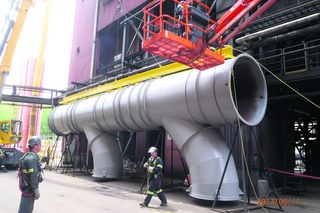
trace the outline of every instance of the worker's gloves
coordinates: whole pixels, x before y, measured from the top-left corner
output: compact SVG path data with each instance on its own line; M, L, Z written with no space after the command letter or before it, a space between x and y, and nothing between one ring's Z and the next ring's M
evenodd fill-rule
M153 172L153 168L155 167L149 166L147 169L149 173L152 173Z
M144 165L144 168L148 168L149 166L148 162L147 161Z
M35 189L34 190L34 199L37 200L39 199L40 195L39 188Z

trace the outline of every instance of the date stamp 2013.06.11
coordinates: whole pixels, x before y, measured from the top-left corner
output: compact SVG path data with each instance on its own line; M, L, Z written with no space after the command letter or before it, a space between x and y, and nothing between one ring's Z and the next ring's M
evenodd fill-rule
M258 198L258 206L279 206L277 205L284 206L290 206L295 205L299 206L300 204L300 198Z

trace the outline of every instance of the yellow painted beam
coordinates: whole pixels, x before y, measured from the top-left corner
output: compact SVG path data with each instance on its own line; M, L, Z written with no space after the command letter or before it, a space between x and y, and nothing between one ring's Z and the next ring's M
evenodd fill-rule
M152 70L144 72L131 76L102 85L82 91L72 95L64 97L62 101L58 104L69 104L74 102L80 100L99 95L104 93L109 92L120 89L123 87L136 84L140 82L159 77L183 71L191 68L185 65L178 63L173 63L168 65L156 68ZM235 58L233 54L233 47L229 45L225 45L223 49L215 51L223 55L226 59Z
M33 87L40 87L43 75L43 68L44 60L45 46L47 38L48 25L49 21L50 12L51 4L51 0L46 0L45 3L45 9L42 26L41 33L41 35L39 43L39 50L38 52L36 64L34 72L33 83ZM39 109L35 107L31 107L33 108L30 108L29 127L28 132L28 139L32 136L37 135L37 128L39 113ZM32 95L33 97L37 97L40 95L38 91L32 91Z
M80 100L92 97L108 92L120 89L121 88L129 85L133 85L143 81L175 73L183 71L188 69L192 69L190 67L179 63L173 63L168 65L167 65L137 74L121 79L92 88L88 89L89 90L82 91L72 95L64 97L62 101L58 103L61 104L69 104L74 102Z
M230 45L225 45L221 50L221 54L223 55L225 59L231 59L236 57L233 55L233 47ZM220 49L219 48L216 52L220 53Z

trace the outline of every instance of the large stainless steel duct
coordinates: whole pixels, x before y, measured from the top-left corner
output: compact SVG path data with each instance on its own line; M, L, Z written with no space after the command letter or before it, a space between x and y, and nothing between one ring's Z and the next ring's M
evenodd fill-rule
M49 126L52 131L59 135L84 132L87 136L94 159L94 176L110 178L122 175L122 166L121 151L113 134L117 131L138 131L155 129L162 126L166 129L178 147L189 168L192 182L191 196L202 199L213 200L220 181L229 151L217 127L227 124L234 124L238 119L244 123L251 126L257 125L264 116L267 103L267 88L263 73L259 65L251 56L243 54L233 59L227 60L224 64L205 71L191 70L129 86L118 91L107 93L95 98L80 101L70 105L64 105L54 108L49 117ZM231 157L218 199L223 200L235 200L239 198L239 184L236 169L233 159Z

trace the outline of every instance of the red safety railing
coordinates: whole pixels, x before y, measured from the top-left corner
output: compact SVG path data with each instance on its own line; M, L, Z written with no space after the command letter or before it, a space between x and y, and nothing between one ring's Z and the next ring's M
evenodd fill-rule
M163 3L166 0L154 0L143 9L144 15L144 24L143 28L144 34L144 40L142 44L143 50L162 57L188 65L188 66L202 70L224 63L224 57L214 51L211 51L209 45L215 45L220 49L232 38L277 1L278 0L270 0L263 2L260 0L239 0L216 22L210 19L210 8L198 0L187 0L183 4L176 0L171 0L177 4L181 4L184 10L185 20L180 20L169 14L163 14ZM206 26L198 26L198 23L190 18L189 9L192 9L193 12L192 17L199 13L202 18L206 16L208 18ZM258 8L243 23L239 24L240 20L251 11L255 8ZM177 30L183 27L185 35L178 35ZM189 6L189 2L197 4L197 8ZM194 31L200 32L201 36L196 37ZM153 12L158 10L158 16ZM201 10L197 10L199 6ZM202 13L206 14L203 17Z
M214 51L212 51L205 41L205 39L200 37L193 37L191 40L192 32L196 30L204 35L207 34L208 27L213 27L216 23L209 18L208 23L205 27L194 24L189 21L188 0L183 4L181 4L184 10L185 21L183 21L170 14L163 14L163 2L166 0L155 0L143 8L144 16L144 21L143 32L144 40L142 44L143 50L152 54L178 62L200 70L207 69L224 63L224 57ZM193 0L201 9L204 14L209 13L210 7L197 0ZM183 35L178 35L179 28L184 28L185 34ZM177 0L171 0L178 4L181 3ZM158 11L156 15L154 11Z

